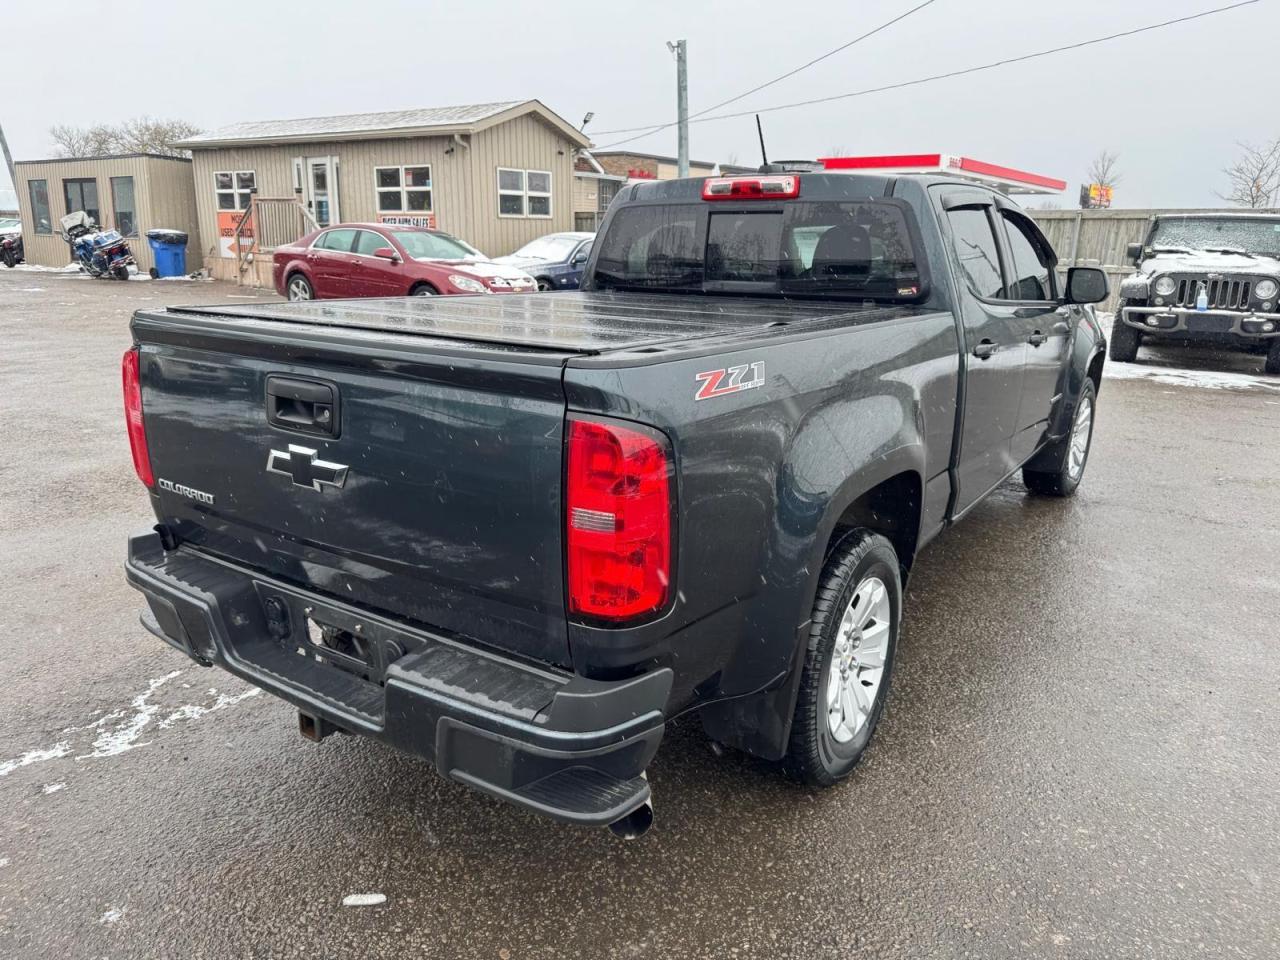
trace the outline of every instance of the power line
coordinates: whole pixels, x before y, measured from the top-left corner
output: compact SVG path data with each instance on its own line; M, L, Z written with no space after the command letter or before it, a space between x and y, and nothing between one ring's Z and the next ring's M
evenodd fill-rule
M937 0L925 0L916 6L867 32L781 75L756 86L742 93L688 115L691 120L736 102L790 77L881 32L935 2ZM648 131L638 136L620 142L625 143L677 125L677 121L647 127L636 127L619 130L596 131L595 135L599 136L643 130Z
M1108 35L985 64L911 80L835 95L744 111L699 118L690 122L707 122L745 117L758 113L773 112L833 102L882 92L886 92L976 73L1128 37L1216 15L1257 3L1260 0L1242 0L1240 2L1190 15ZM608 149L645 137L647 133L593 149L599 151ZM604 133L624 133L639 130L651 131L650 127L635 127L609 131Z

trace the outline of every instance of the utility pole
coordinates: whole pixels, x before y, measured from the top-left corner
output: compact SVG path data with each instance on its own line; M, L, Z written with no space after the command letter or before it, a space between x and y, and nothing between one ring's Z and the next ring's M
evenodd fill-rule
M683 39L667 43L668 48L675 53L677 65L678 121L678 177L686 179L689 175L688 115L687 78L687 41Z
M0 152L2 152L10 179L16 196L17 188L17 184L14 164L12 158L2 127L0 127Z

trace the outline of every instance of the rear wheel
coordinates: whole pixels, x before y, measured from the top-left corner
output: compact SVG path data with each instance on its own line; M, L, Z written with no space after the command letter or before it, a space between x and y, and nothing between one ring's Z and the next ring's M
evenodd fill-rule
M314 289L306 277L300 274L294 274L288 281L286 289L288 301L305 301L314 299Z
M1060 442L1066 445L1059 469L1051 472L1023 469L1023 480L1028 489L1039 494L1064 497L1073 495L1082 480L1089 455L1096 408L1096 389L1092 380L1087 378L1077 403L1070 432L1066 438Z
M409 291L411 296L433 296L437 295L437 290L426 284L421 284Z
M14 252L11 250L6 248L3 252L3 259L4 265L8 268L13 268L16 264L16 258Z
M127 266L123 264L119 264L111 269L112 274L117 280L126 281L129 279L129 274Z
M1280 376L1280 337L1273 337L1270 341L1270 345L1267 354L1267 358L1265 364L1265 372L1272 375Z
M862 757L884 710L896 648L901 612L901 585L898 558L888 539L863 528L850 532L828 556L817 591L785 767L791 776L811 786L830 786L847 777Z
M1108 354L1111 360L1119 362L1133 362L1136 358L1137 351L1141 341L1141 333L1124 322L1122 317L1125 304L1123 300L1118 303L1112 328Z

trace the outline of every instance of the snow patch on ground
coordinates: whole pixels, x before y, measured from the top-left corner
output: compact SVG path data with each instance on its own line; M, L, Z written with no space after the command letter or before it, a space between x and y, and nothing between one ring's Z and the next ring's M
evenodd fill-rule
M237 694L219 693L216 688L210 688L207 695L213 697L212 702L190 703L167 707L153 701L157 692L182 672L173 671L163 676L148 681L147 688L130 701L129 707L111 711L84 725L68 727L61 732L61 739L52 746L33 750L11 759L0 761L0 778L26 766L72 756L78 761L110 758L149 745L152 739L142 739L144 733L167 730L182 722L191 722L240 703L261 693L260 689L250 687ZM44 793L52 793L65 787L65 781L44 787ZM75 741L80 741L82 745L74 748Z
M1141 354L1136 362L1122 363L1108 360L1103 367L1103 379L1131 380L1147 379L1166 385L1198 387L1208 389L1260 389L1280 392L1280 378L1260 375L1160 365L1154 366L1143 363ZM1110 338L1115 314L1098 312L1097 316L1105 335Z
M342 902L344 907L361 907L376 906L384 904L388 898L383 894L379 893L371 893L369 894L352 894L345 897Z
M65 789L67 783L63 782L56 782L58 783L47 784L42 787L42 793L45 795L49 795Z
M119 921L123 916L124 912L124 908L111 908L103 913L99 919L99 923L104 924L113 924Z
M50 748L33 750L26 753L17 758L0 762L0 777L6 776L14 770L31 764L55 759L63 757L70 753L70 745L66 742L61 742Z

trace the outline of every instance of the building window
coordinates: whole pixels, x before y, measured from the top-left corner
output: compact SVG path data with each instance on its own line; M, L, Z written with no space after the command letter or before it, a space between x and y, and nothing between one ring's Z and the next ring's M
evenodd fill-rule
M618 181L600 179L597 183L597 212L600 214L607 212L609 206L614 198L618 193L619 185Z
M82 210L96 224L101 225L100 209L96 179L88 178L63 179L64 195L67 215Z
M550 218L552 214L552 174L548 171L497 168L498 184L499 216L504 217L519 217Z
M115 229L126 237L137 237L137 230L134 185L134 180L132 176L110 177L110 183Z
M375 167L375 183L377 206L379 213L433 212L431 167L427 165Z
M256 188L256 176L254 171L236 171L232 172L215 172L214 177L218 210L247 210L250 204L251 194Z
M33 227L35 234L52 234L52 228L47 179L29 180L29 192L32 209Z

